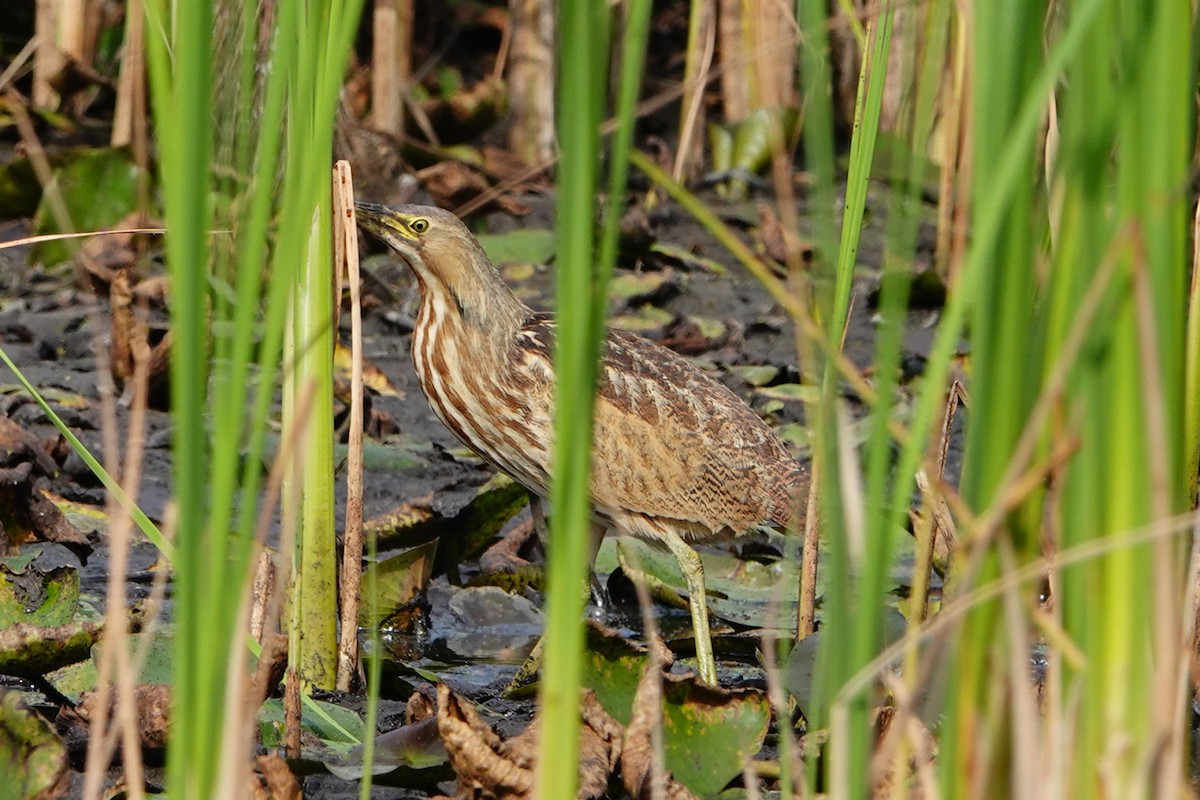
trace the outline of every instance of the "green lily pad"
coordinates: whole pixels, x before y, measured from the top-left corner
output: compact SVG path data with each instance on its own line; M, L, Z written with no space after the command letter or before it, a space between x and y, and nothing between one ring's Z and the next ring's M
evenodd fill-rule
M359 618L360 625L371 627L379 624L390 615L413 600L427 585L432 572L438 542L437 538L397 553L383 555L376 564L368 562L362 581L364 593L370 584L371 572L375 573L377 596L374 603L369 602L370 598L365 597L360 609Z
M0 774L5 775L3 791L5 797L63 797L70 781L66 746L44 719L21 702L16 692L0 692Z
M98 683L98 672L93 661L86 660L71 664L46 674L44 678L55 690L75 703L80 702L84 693L95 690Z
M173 680L172 658L173 650L173 637L171 631L156 631L152 633L137 633L128 635L128 646L133 659L144 658L137 680L141 684L171 684ZM99 664L105 644L103 640L93 648L92 663Z
M716 275L723 275L728 272L727 268L718 261L692 252L684 247L664 242L656 242L650 246L650 250L665 260L676 263L687 269L700 269Z
M755 690L729 691L700 684L693 678L664 674L663 679L663 729L665 766L678 781L702 797L716 796L731 779L740 774L745 760L761 750L770 719L770 706L764 694ZM592 689L604 710L624 727L629 725L638 686L650 659L644 649L633 646L611 631L589 625L585 658L584 685Z
M301 717L301 728L319 738L330 751L345 753L363 740L365 730L362 720L355 712L325 701L314 700L303 705ZM259 726L262 744L267 747L280 746L283 740L285 716L282 701L276 697L265 701L259 712Z
M765 386L775 379L779 373L779 368L773 365L746 365L731 367L731 371L752 386L759 387Z
M643 334L660 330L674 319L674 315L670 312L657 306L645 305L628 313L612 316L609 321L612 327L623 329L635 333Z
M819 399L820 387L808 384L787 383L773 386L764 386L756 389L756 393L764 397L790 402L814 403Z
M702 797L714 797L735 777L741 774L745 761L761 750L770 720L770 705L764 692L750 689L731 691L705 686L689 679L678 679L669 676L664 682L663 738L666 767L678 781Z
M77 231L101 230L110 227L136 209L137 197L138 169L128 151L116 149L82 149L67 155L63 165L53 173L53 184L61 196L72 224ZM35 245L32 258L45 264L54 265L70 259L76 245L61 241L50 241ZM35 217L34 234L63 233L44 194Z
M546 264L552 260L556 251L556 234L554 230L540 229L518 229L501 234L480 234L476 237L491 261L496 264L519 263Z
M807 425L794 422L778 426L775 431L780 439L791 448L793 455L798 456L806 455L811 445L811 432Z
M628 726L632 717L632 704L641 675L650 659L646 650L627 641L614 632L589 624L587 630L587 644L582 685L593 690L602 708L623 726Z
M731 555L706 551L699 551L704 566L708 609L713 616L741 625L791 631L796 627L799 559L784 558L768 563L741 559ZM602 545L597 556L596 569L598 573L612 572L618 563L616 548L622 549L628 562L634 564L651 578L673 588L681 595L686 594L686 584L672 555L634 538L615 539L609 536ZM799 541L791 541L790 545L796 550L799 546Z
M5 626L0 624L0 673L12 675L29 676L41 675L69 664L85 660L99 635L101 624L89 621L75 621L61 626L47 627L21 623Z
M375 775L381 775L402 767L425 769L447 763L448 757L438 732L437 716L431 716L415 723L391 730L376 737L371 773ZM363 745L353 747L343 758L324 761L325 766L332 774L344 780L359 780L367 773L363 758Z
M22 623L42 627L54 627L68 624L75 616L80 595L80 581L78 571L71 566L57 566L43 571L20 557L0 560L0 628Z
M463 557L476 557L491 545L495 537L509 520L524 508L529 502L528 490L505 475L497 474L479 489L476 495L454 519L455 529L465 534L454 541Z
M678 280L671 270L665 271L646 271L634 273L622 273L613 277L608 288L609 297L636 306L649 302L657 302L668 298L679 292Z

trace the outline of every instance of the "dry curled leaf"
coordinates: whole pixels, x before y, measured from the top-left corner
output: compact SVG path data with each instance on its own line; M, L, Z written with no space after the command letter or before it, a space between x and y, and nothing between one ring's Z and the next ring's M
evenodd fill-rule
M793 231L785 227L768 204L759 201L761 249L771 259L781 265L788 265L791 256L797 259L798 264L810 267L813 254L813 246L811 242L803 240Z
M134 703L138 734L141 745L145 748L160 749L165 748L169 731L171 696L171 687L164 684L142 684L134 688ZM100 692L89 692L75 709L82 720L87 721L96 711L100 696ZM110 720L114 718L115 693L107 693L110 706L108 714Z
M283 758L275 754L267 754L256 757L256 765L259 773L253 789L255 800L299 800L303 796L299 782Z
M626 732L620 761L623 783L632 798L639 800L664 796L669 800L695 800L696 795L663 770L656 776L654 766L656 761L661 765L661 757L657 758L652 737L654 730L662 728L664 667L671 662L672 656L660 639L655 635L650 642L651 657L647 663L635 693L632 718ZM661 794L655 791L655 783L661 779Z
M418 172L417 176L426 190L430 193L441 206L451 208L461 206L491 192L490 184L482 174L461 162L449 160L439 162ZM506 194L498 194L492 199L496 206L507 213L517 216L523 216L529 213L529 208L516 198Z
M59 469L41 440L7 417L0 417L0 507L7 509L7 515L0 529L0 557L27 541L35 540L47 541L82 548L89 547L87 537L76 528L37 484L37 476L53 476Z
M510 740L502 740L475 711L471 704L443 684L438 686L438 728L451 763L458 777L458 798L518 800L534 796L538 725L536 721L523 732ZM622 736L620 726L605 713L590 691L583 695L582 709L583 725L579 766L580 783L578 798L599 798L605 793L609 779L620 757Z

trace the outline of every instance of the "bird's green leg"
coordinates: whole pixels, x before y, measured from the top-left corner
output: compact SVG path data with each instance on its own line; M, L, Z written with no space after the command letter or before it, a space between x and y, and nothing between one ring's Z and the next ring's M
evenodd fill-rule
M542 665L544 637L540 637L529 655L501 694L506 697L513 696L536 676ZM589 573L591 577L591 591L593 602L599 597L607 600L606 593L599 585L591 568L594 563L596 551L604 533L603 527L593 524L591 534L592 547L589 563ZM544 550L548 541L548 529L544 512L544 501L539 497L531 493L531 512L536 533L541 539Z
M689 595L689 606L692 620L699 676L701 681L714 686L718 684L706 603L706 596L702 562L698 553L685 542L675 531L668 529L659 530L663 542L675 557L687 584Z

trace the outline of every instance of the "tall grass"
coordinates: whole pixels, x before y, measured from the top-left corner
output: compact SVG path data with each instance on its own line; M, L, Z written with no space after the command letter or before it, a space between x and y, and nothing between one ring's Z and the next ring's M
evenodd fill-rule
M245 588L254 541L268 414L278 394L284 322L300 265L330 262L327 222L311 237L315 219L328 208L333 110L360 9L357 0L274 5L268 14L254 4L167 3L160 0L146 5L152 98L166 225L167 260L171 281L173 449L177 510L173 723L168 775L172 793L182 797L210 797L221 774L241 766L221 762L221 740L238 720L226 716L243 686L232 666L244 641Z
M632 138L633 118L649 22L650 2L639 0L626 7L623 31L623 57L620 71L617 132L613 142L604 228L598 243L596 236L601 150L600 129L607 103L612 10L604 3L567 3L561 5L558 133L562 152L557 178L557 226L559 234L556 281L558 321L555 353L556 387L552 533L547 566L547 625L539 702L542 721L538 765L539 797L573 798L577 793L580 728L579 701L584 633L582 623L591 534L590 491L592 420L600 347L604 332L607 283L617 256L617 235Z
M890 517L904 506L942 399L950 357L961 333L970 332L970 407L958 519L959 535L942 622L950 625L945 721L938 731L940 790L949 797L1072 796L1161 796L1181 791L1190 612L1185 547L1168 536L1172 519L1191 508L1195 475L1186 469L1197 420L1185 413L1185 376L1196 372L1185 360L1188 177L1194 130L1189 87L1194 84L1190 12L1184 5L1083 1L1050 16L1042 3L975 4L965 19L970 66L971 241L943 317L894 476ZM835 713L829 789L837 796L862 796L870 766L861 719ZM1060 139L1046 159L1037 135L1057 86ZM1045 640L1050 663L1040 707L1030 664L1030 646ZM1028 577L1050 566L1054 614L1037 609ZM861 675L847 682L834 708L850 709L863 698ZM1151 542L1133 546L1127 535L1152 523L1161 527ZM867 507L886 501L878 480L870 480ZM849 622L828 609L826 628ZM837 636L826 639L827 650L843 647ZM1087 546L1094 555L1075 558Z

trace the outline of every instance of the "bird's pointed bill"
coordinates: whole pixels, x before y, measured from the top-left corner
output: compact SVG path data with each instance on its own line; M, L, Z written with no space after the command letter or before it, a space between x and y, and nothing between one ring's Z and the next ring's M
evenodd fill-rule
M410 241L416 241L416 237L408 229L405 223L405 218L394 209L381 205L359 202L355 202L358 224L369 232L383 238L386 242L389 238L396 237Z

